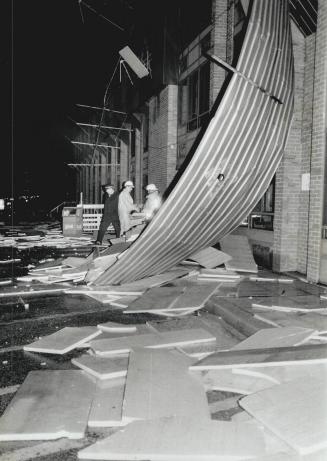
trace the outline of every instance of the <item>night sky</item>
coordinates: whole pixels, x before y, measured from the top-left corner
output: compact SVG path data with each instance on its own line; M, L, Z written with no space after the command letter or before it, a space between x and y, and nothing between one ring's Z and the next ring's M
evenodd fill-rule
M116 0L17 0L0 0L0 90L1 94L0 117L2 132L1 146L0 197L18 197L23 194L39 194L48 207L52 207L64 200L75 199L74 170L66 165L73 161L73 148L67 138L73 138L76 128L69 118L76 118L76 103L102 107L104 94L119 58L118 51L128 44L133 49L145 44L134 42L151 30L153 41L160 40L157 36L157 23L163 16L160 7L170 11L183 7L183 12L179 13L185 24L184 32L179 31L180 36L189 39L189 33L199 27L203 5L210 4L211 0L203 0L200 9L198 0ZM119 74L117 73L112 85L113 89L119 85ZM91 12L87 5L96 10ZM80 116L85 119L85 113ZM116 23L118 27L108 21Z
M101 106L105 89L118 59L118 50L127 44L129 34L120 30L82 5L83 21L78 0L2 0L1 5L1 98L6 103L1 105L1 115L3 143L0 192L1 196L18 196L24 193L39 194L51 205L55 205L70 195L74 197L73 170L64 165L72 161L72 147L66 138L72 128L72 123L69 119L76 110L76 103ZM117 22L121 19L125 27L131 19L128 14L128 3L119 0L105 1L90 0L85 2L112 21Z

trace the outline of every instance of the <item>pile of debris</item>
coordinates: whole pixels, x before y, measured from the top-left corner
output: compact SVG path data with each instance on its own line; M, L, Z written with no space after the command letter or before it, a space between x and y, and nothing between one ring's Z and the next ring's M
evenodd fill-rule
M123 323L106 322L94 327L67 327L24 346L24 353L64 355L76 351L69 370L31 371L0 418L0 441L49 440L61 438L82 440L78 454L79 459L130 460L254 460L323 461L327 454L327 420L325 387L327 383L327 294L323 288L258 270L253 259L232 257L211 247L194 255L173 270L124 285L99 287L92 284L76 284L62 280L69 269L66 261L57 280L55 272L59 268L49 264L29 274L30 278L41 277L29 285L4 288L0 296L27 296L57 290L63 293L84 294L122 313ZM71 272L83 271L83 280L99 274L120 251L125 251L127 244L116 244L96 258L70 258ZM151 316L145 324L133 323L133 318L141 313ZM86 439L88 432L99 430L101 440ZM218 392L227 392L230 397L220 400L212 398Z
M264 329L239 342L225 334L218 320L192 316L174 320L151 321L145 325L106 323L93 327L65 328L24 347L24 351L45 354L65 354L76 348L81 349L81 355L71 361L79 370L31 371L0 419L0 441L29 440L49 440L64 437L75 439L83 439L87 428L115 428L110 435L78 452L79 459L135 460L190 459L194 460L249 459L300 460L302 455L315 453L314 459L325 459L327 452L326 422L327 346L322 335L313 329L300 327L273 327ZM209 405L206 393L219 390L237 393L228 403L237 411L228 422L219 420L214 416L219 410L219 402Z
M79 237L65 237L62 232L61 225L57 222L49 222L31 226L30 225L8 226L1 226L0 231L0 247L13 247L22 250L22 249L40 247L68 248L72 246L84 246L90 244L92 236L86 234Z

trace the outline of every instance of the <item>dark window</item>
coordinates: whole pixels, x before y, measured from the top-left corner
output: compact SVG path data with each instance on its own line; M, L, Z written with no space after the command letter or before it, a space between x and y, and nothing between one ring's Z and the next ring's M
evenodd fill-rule
M188 119L187 128L189 132L200 127L204 123L208 116L209 110L210 67L209 61L190 75L187 82L188 86Z
M188 88L189 110L188 117L189 121L190 121L196 118L198 114L198 105L199 87L198 83L199 79L199 73L200 72L196 71L189 77Z
M210 67L209 63L207 63L201 67L199 72L200 76L199 83L199 115L201 115L209 111L209 99L210 95L209 93L210 71Z
M250 227L253 228L268 230L273 230L274 212L275 190L275 177L274 177L267 190L263 196L257 204L253 210L250 215Z
M149 141L149 110L147 106L144 118L143 131L143 152L144 152L148 151Z
M135 129L133 129L131 133L131 156L134 157L135 157L135 148L136 138Z
M183 56L180 60L180 73L183 73L187 68L187 55Z
M201 49L201 54L203 54L207 52L211 47L211 32L210 32L202 38L200 43Z

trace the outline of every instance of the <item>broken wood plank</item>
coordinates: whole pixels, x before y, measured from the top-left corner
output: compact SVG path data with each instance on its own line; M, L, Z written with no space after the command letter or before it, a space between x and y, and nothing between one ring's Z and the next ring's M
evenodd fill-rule
M196 262L200 265L208 269L211 269L221 265L233 258L230 255L222 252L213 247L208 247L194 253L188 258Z
M74 439L83 438L87 424L88 416L95 389L95 380L91 379L81 371L63 370L59 371L34 371L30 372L1 417L0 422L0 441L27 440L47 440L65 437Z
M190 272L184 269L183 269L177 269L171 270L166 272L141 279L133 282L120 285L121 289L138 290L144 290L165 284L166 283L181 277L188 274ZM98 282L94 284L98 286L105 285L107 284Z
M26 296L42 296L46 294L57 294L64 293L66 286L54 288L52 287L48 288L44 288L44 284L42 287L38 286L30 287L8 287L8 291L2 291L0 294L1 298L11 297Z
M150 421L137 421L130 424L123 430L78 452L79 459L107 460L143 460L148 459L155 460L206 461L241 460L247 457L254 457L264 453L264 440L261 432L257 427L245 424L207 420L199 422L194 418L180 418L168 417Z
M282 327L289 327L296 326L308 328L311 328L321 333L327 333L327 316L321 315L318 313L310 313L306 314L296 313L270 312L263 312L257 313L253 316L261 321L273 326Z
M99 302L103 304L110 304L117 299L119 299L119 297L118 295L100 294L94 294L90 292L89 291L86 295Z
M244 375L238 373L232 369L223 369L219 370L210 370L203 372L202 381L206 391L213 390L218 390L247 395L275 385L273 382L258 376Z
M119 333L133 333L137 331L137 325L123 324L122 324L115 322L108 321L108 322L96 325L100 330L112 333L118 332Z
M199 274L197 278L197 281L209 282L215 282L233 283L236 281L240 281L243 277L235 272L233 271L229 271L225 269L215 268L217 269L201 269Z
M221 276L203 276L199 275L197 279L198 282L209 283L216 283L218 282L226 284L231 283L229 284L234 284L236 279L234 278L227 277Z
M110 286L99 288L88 286L81 286L69 288L70 289L65 288L65 293L70 294L83 294L88 295L89 293L94 294L101 294L113 296L113 295L122 297L123 296L138 296L142 294L144 290L138 289L137 291L134 287L130 287L125 285L126 286Z
M285 291L285 284L280 284L277 282L256 282L248 280L243 280L239 283L237 293L237 297L241 298L246 297L258 297L262 298L276 296L281 296Z
M106 355L131 352L135 347L158 348L171 348L188 344L204 343L209 342L213 342L217 339L212 335L203 329L191 329L189 330L185 330L166 332L158 334L152 334L134 335L126 337L122 337L113 339L102 339L91 341L90 346L98 355Z
M155 419L160 417L177 415L192 418L195 413L198 421L210 419L210 413L204 388L200 382L187 372L190 361L186 356L174 354L168 351L157 351L145 349L130 352L129 363L124 398L122 419L127 423L140 419Z
M98 381L96 386L94 398L92 403L88 420L88 427L109 427L122 426L125 424L122 420L122 409L125 386L125 379L119 378L121 379L117 379L102 381Z
M187 286L184 292L180 294L180 295L171 306L171 309L177 310L187 308L200 308L204 306L207 301L215 292L218 288L220 284L211 285L213 284L199 285L195 285Z
M272 278L270 273L269 276L250 276L249 279L250 281L263 282L270 282L289 283L293 283L294 281L294 279L293 279L285 277L273 276Z
M168 318L178 318L187 316L191 314L200 309L199 307L195 307L191 308L182 308L174 310L175 309L156 310L150 311L157 316L162 316ZM128 311L122 311L125 313L131 313Z
M127 308L130 303L137 299L138 296L122 296L124 297L119 297L119 298L115 300L110 302L110 305L118 308L123 309Z
M259 320L255 318L252 314L245 311L235 306L230 299L224 298L217 296L213 296L206 304L206 306L210 312L214 313L222 317L223 320L237 330L246 336L249 336L255 333L259 330L264 329L269 327L266 323Z
M279 328L270 328L258 331L253 335L233 347L232 350L256 349L265 348L294 346L299 345L311 337L315 332L316 330L298 327L283 327Z
M260 377L264 379L270 380L276 384L281 384L290 381L296 380L300 380L304 377L309 376L314 376L318 378L320 374L327 375L327 363L309 363L304 367L300 365L293 364L292 366L285 365L285 366L260 367L259 369L255 368L240 368L236 370L240 374L245 374L249 376L255 376Z
M301 312L305 313L316 312L327 312L327 303L313 295L305 295L303 296L299 296L287 297L283 296L279 297L270 297L262 299L256 299L252 306L253 308L261 310L269 310L285 312Z
M175 292L169 287L170 291L165 287L153 289L156 290L163 290L161 291L149 291L128 306L124 313L151 312L160 315L174 316L179 314L183 315L183 310L185 315L200 309L204 306L206 302L215 292L218 288L220 284L208 284L202 285L196 284L183 287L177 287L181 290L174 295ZM158 299L163 298L159 302ZM171 299L169 296L171 292Z
M42 338L37 341L23 347L24 351L39 352L57 354L64 354L80 346L98 336L101 335L101 330L95 327L66 327L52 334Z
M211 277L220 276L222 276L238 280L242 278L242 276L241 275L234 271L221 268L212 268L214 269L201 268L200 271L199 275Z
M128 308L123 312L130 313L147 312L151 312L157 310L162 311L160 310L168 309L185 289L184 287L156 287L146 291L144 294L128 305Z
M87 354L85 354L80 357L71 360L72 364L101 380L113 379L126 376L127 372L128 362L128 357L116 357L111 359L107 357L99 357Z
M247 272L258 272L258 268L254 260L253 256L252 249L246 236L238 235L228 235L219 242L222 251L230 255L232 259L225 263L227 269L238 271Z
M190 370L205 370L212 369L257 367L296 365L307 365L313 363L327 363L327 344L319 345L302 345L294 347L267 348L247 350L228 351L217 352L190 366Z
M236 345L239 341L232 336L223 326L218 316L212 315L205 312L200 316L190 316L186 318L155 321L146 322L155 332L159 333L184 329L199 328L203 328L214 336L216 337L216 342L207 344L211 347L211 352L215 350L227 350ZM194 345L190 344L182 347L182 350L189 354L190 353L195 352L207 345Z
M327 380L327 375L325 374L318 379L315 377L307 377L272 387L241 399L240 405L275 434L296 450L299 454L304 455L327 447L327 396L326 392Z

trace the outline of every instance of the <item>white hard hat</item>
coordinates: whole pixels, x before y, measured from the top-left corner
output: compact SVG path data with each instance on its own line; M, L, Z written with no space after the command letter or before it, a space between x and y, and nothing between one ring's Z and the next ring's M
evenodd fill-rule
M150 184L146 186L146 190L149 191L158 191L158 190L155 184Z
M124 187L131 186L129 187L134 187L134 185L132 181L129 180L124 183Z

